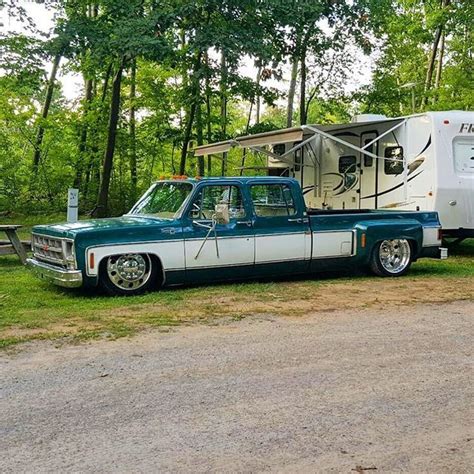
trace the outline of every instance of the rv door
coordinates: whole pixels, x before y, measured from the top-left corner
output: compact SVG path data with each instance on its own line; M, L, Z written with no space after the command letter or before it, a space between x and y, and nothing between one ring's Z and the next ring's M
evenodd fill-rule
M379 160L361 153L360 168L361 166L360 187L360 196L359 207L362 208L377 209L377 188ZM377 138L378 134L375 130L361 133L360 142L360 147L363 148L375 139ZM378 156L378 142L375 143L364 149L365 150Z

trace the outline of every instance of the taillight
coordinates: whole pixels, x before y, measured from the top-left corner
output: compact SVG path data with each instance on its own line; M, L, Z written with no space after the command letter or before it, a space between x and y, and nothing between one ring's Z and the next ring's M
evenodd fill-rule
M439 228L438 231L438 240L441 241L442 241L443 236L443 232L441 228Z

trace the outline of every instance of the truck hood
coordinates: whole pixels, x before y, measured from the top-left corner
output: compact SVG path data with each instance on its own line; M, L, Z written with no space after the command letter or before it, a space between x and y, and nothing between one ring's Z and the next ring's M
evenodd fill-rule
M113 218L93 219L81 221L74 223L62 223L47 225L42 225L34 226L32 232L42 234L61 237L73 238L79 234L105 232L103 233L116 232L125 233L128 231L138 230L138 228L145 230L145 229L169 227L178 225L176 220L151 217L125 215L125 216Z

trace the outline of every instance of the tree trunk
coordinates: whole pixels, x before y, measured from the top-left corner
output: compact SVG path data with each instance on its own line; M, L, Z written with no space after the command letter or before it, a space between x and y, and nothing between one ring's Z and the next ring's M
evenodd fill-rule
M181 152L180 164L179 173L181 175L185 175L186 169L186 165L188 149L189 141L191 137L193 124L196 110L196 104L194 99L191 104L189 112L187 116L186 124L185 133L183 140L183 144Z
M45 100L42 108L41 119L46 120L48 116L54 90L56 78L61 58L61 53L59 53L54 57L52 70L48 81ZM39 125L34 147L33 164L33 178L36 177L41 159L41 150L44 134L44 123L41 122Z
M93 95L93 81L90 79L85 79L84 111L83 112L83 121L78 149L78 159L76 163L76 173L73 185L74 188L81 188L83 173L86 160L88 126L88 122L87 124L89 110Z
M97 142L97 131L100 125L96 125L95 130L89 130L90 142L90 155L86 170L83 196L86 201L90 188L90 183L95 181L96 184L99 185L100 177L98 158L99 148ZM108 85L112 71L113 63L111 62L108 66L104 77L104 81L102 86L101 99L101 105L104 104L106 97L107 97ZM96 89L96 81L94 81L94 89Z
M102 172L102 176L97 204L94 214L98 217L106 217L108 210L108 200L110 181L113 164L113 157L115 149L116 136L118 120L119 119L121 84L123 68L124 65L122 60L114 77L112 85L112 95L109 118L107 146L105 151Z
M422 110L426 105L428 97L427 97L429 92L431 88L432 80L437 52L443 30L443 24L440 24L435 31L435 35L429 58L424 88L424 93L421 104ZM445 8L449 4L450 0L442 0L441 8Z
M101 101L103 104L105 100L107 95L108 85L109 80L112 72L113 63L110 63L106 71L105 77L104 79L104 83L102 91Z
M294 101L295 96L297 79L298 71L298 61L295 56L292 60L292 66L290 83L288 95L287 116L287 128L292 127L293 123Z
M256 83L257 87L256 106L256 122L254 123L258 124L260 123L261 109L260 85L261 79L262 70L262 66L259 66L257 72Z
M439 50L438 61L435 80L435 90L439 89L441 81L441 79L443 64L445 45L445 34L443 31L441 38L441 42Z
M207 136L206 138L208 143L212 143L212 118L211 97L211 93L212 93L210 85L209 68L209 60L207 52L205 54L205 68L206 72L205 79L205 89L206 111L206 131ZM211 158L212 157L208 156L207 161L207 172L209 176L211 173Z
M226 89L227 83L227 64L225 55L224 51L221 51L221 61L220 66L221 72L220 87L221 107L220 114L221 130L222 140L226 139L227 131L227 93ZM227 152L224 152L222 162L221 175L225 177L227 165Z
M199 97L197 97L196 114L196 132L197 144L198 146L203 145L204 141L203 140L203 132L202 113L201 104L199 101ZM205 171L204 170L204 157L199 155L198 160L198 176L204 176Z
M179 175L184 175L186 171L186 165L189 142L191 137L194 119L196 114L196 109L199 102L200 90L200 76L202 52L199 51L196 58L196 61L191 84L192 88L191 100L191 104L186 123L185 134L183 140L183 144L181 152L180 164Z
M131 200L135 203L137 192L137 166L136 143L136 107L135 103L136 95L136 59L133 59L131 64L130 93L129 129L130 143L130 163L131 185Z
M305 125L307 122L306 96L306 52L304 49L301 56L301 73L300 96L300 125Z

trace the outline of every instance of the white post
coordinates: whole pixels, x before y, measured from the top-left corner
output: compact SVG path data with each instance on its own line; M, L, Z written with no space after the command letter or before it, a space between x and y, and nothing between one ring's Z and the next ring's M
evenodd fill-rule
M73 223L78 221L78 209L79 191L78 189L70 188L68 190L68 195L67 218L67 222Z

